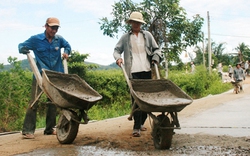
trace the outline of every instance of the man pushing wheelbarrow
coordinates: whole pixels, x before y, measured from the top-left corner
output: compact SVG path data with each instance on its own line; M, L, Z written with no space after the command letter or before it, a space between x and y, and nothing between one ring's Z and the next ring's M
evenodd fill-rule
M60 26L60 23L58 19L54 17L49 17L46 21L44 26L45 30L44 32L30 37L29 39L24 42L19 44L18 47L20 53L25 54L29 53L29 50L33 50L36 59L39 72L42 73L42 68L51 70L64 73L64 71L61 58L67 59L71 51L71 47L69 43L61 36L56 34ZM22 131L23 138L28 139L34 139L34 135L36 126L36 122L37 104L32 108L28 107L25 118ZM52 104L48 104L47 114L46 119L46 127L44 131L44 135L55 135L56 131L53 129L56 124L56 106ZM31 95L30 106L32 102L33 103L37 103L36 98L42 91L37 80L33 78ZM64 52L62 56L61 55L61 48L64 48Z
M244 71L241 67L241 63L237 63L236 66L235 70L234 68L233 77L234 81L231 83L235 86L234 91L237 95L240 91L243 91L243 87L242 84L244 79L245 81L245 76Z
M152 63L159 63L161 60L161 53L159 48L151 33L150 32L141 30L141 25L147 23L143 19L142 13L138 12L132 12L129 19L128 19L127 23L131 25L131 31L123 35L116 45L114 51L113 55L116 61L116 63L119 67L123 62L125 65L125 69L129 78L136 79L151 79L151 67ZM133 115L134 123L132 135L135 137L140 137L140 131L145 131L146 127L143 126L145 121L147 117L147 113L140 111L136 111ZM121 54L124 53L124 62L121 55ZM132 104L134 103L134 99L132 96ZM139 106L135 105L135 109Z
M127 21L131 26L132 30L128 33L124 34L116 45L113 54L116 61L117 65L121 67L130 90L133 105L131 113L128 119L130 120L134 119L134 123L132 135L135 137L141 137L141 131L148 130L143 126L148 114L153 120L151 134L153 138L155 148L160 149L170 149L174 129L180 129L179 120L178 122L177 112L181 111L184 107L193 102L192 99L170 80L164 80L160 78L157 65L162 59L160 50L151 33L140 29L141 24L145 23L141 13L137 12L132 12L128 21ZM157 80L151 80L151 67L153 64L156 70ZM156 116L151 112L160 112ZM123 52L124 56L124 63L121 56ZM124 69L123 63L126 67Z

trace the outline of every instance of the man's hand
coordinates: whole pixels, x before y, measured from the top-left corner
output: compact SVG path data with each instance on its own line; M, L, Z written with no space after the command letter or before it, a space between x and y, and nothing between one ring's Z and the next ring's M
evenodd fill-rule
M67 60L69 56L68 55L67 53L63 53L62 56L63 58Z
M152 60L152 64L155 65L153 64L157 64L159 63L155 60Z
M25 54L30 53L29 49L26 47L22 47L20 52L23 54Z
M116 63L120 68L121 66L121 65L123 62L122 58L119 58L116 62Z

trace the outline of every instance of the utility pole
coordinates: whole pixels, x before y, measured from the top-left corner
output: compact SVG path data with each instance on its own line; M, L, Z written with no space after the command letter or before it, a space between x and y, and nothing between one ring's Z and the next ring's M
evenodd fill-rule
M210 32L210 22L209 11L207 11L208 25L208 62L209 74L211 74L211 64L212 66L211 61L211 47Z

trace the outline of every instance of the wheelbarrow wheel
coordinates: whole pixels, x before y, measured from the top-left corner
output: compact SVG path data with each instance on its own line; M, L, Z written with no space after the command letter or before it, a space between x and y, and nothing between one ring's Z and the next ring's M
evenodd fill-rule
M66 117L62 114L61 114L58 121L59 125L56 129L57 129L57 137L58 141L62 144L71 144L75 139L77 135L79 126L79 123L73 120L68 121ZM77 119L79 118L76 113L74 113L72 118Z
M152 135L154 143L155 148L158 149L169 149L171 147L172 139L174 132L173 134L173 129L166 129L164 128L171 127L172 127L170 121L168 117L164 115L158 115L157 118L159 122L155 123L157 122L153 121L153 126Z

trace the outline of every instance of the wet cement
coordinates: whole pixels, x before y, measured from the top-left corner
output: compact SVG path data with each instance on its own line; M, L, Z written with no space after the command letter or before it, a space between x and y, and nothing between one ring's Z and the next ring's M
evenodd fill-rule
M136 152L128 151L124 151L108 149L104 149L93 146L86 146L82 147L74 146L76 147L66 148L57 148L43 149L35 150L34 152L17 155L15 156L130 156L137 155Z

